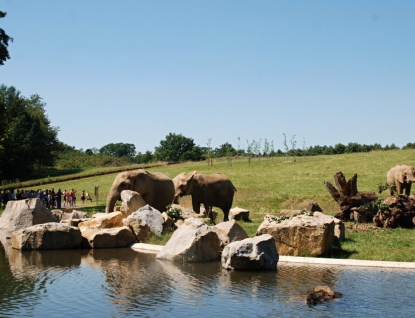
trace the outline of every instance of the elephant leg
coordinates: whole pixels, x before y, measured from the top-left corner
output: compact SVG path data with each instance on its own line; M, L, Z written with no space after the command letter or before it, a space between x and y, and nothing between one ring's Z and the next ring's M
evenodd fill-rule
M192 202L193 210L195 213L200 214L200 202L195 200L192 197Z
M214 225L216 225L216 224L213 217L213 206L208 204L206 204L204 203L205 210L206 214L211 220Z
M403 184L399 182L396 182L397 194L399 195L403 193Z
M410 181L409 184L408 182L405 186L405 193L408 197L410 195L411 185Z
M393 184L389 186L389 195L392 196L393 196L394 193L393 188Z
M223 210L224 216L223 220L224 222L229 221L229 209L227 210Z

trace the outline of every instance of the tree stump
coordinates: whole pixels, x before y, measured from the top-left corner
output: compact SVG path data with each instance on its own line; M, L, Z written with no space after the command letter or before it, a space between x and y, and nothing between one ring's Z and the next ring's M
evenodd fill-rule
M326 187L330 194L333 198L340 206L341 212L334 216L344 221L350 221L351 217L351 213L353 212L353 219L355 212L364 214L364 209L361 209L361 205L362 206L378 199L378 195L374 192L358 192L357 187L357 174L356 174L346 182L346 180L342 172L338 172L334 175L334 179L336 187L327 181L323 181Z
M413 196L401 195L395 196L391 196L385 199L383 203L380 207L378 211L373 220L376 226L380 227L391 228L395 228L399 227L406 228L412 228L415 226L414 222L415 216L415 199Z

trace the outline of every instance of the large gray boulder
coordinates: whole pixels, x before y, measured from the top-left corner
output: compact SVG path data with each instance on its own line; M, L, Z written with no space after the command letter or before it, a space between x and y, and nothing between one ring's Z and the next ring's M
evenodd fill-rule
M269 234L274 238L277 250L280 255L287 255L296 256L307 255L316 256L327 255L331 250L334 238L334 229L335 225L334 218L319 212L314 212L313 216L303 214L289 219L279 219L270 215L265 216L264 220L257 230L256 235Z
M41 224L51 222L57 222L57 218L50 212L39 199L30 199L14 201L9 201L6 206L5 210L0 218L0 229L4 229L10 232L17 231L37 224Z
M275 242L272 236L268 234L264 234L253 238L248 238L241 241L236 241L229 244L225 247L222 253L221 260L222 267L229 270L231 269L240 270L276 270L279 256L275 246Z
M153 234L160 236L162 234L164 221L162 214L159 211L148 205L145 206L134 212L123 220L124 225L130 227L134 233L138 232L140 228L148 226Z
M219 258L220 242L218 235L212 229L212 228L199 219L189 218L174 233L170 239L160 252L155 256L159 259L164 259L172 261L187 262L205 262L215 260Z
M217 233L219 238L221 242L221 250L225 246L232 242L236 241L240 241L249 237L245 231L235 220L231 220L231 221L222 222L214 226L213 226L212 230Z
M62 223L46 223L44 224L39 224L17 231L11 233L12 246L14 249L27 250L40 250L63 249L79 248L80 246L82 238L79 228L66 225Z
M111 228L98 229L90 228L83 228L81 232L83 239L83 247L89 247L94 249L101 248L113 248L126 247L136 242L136 238L132 232L129 228L124 226L125 227Z

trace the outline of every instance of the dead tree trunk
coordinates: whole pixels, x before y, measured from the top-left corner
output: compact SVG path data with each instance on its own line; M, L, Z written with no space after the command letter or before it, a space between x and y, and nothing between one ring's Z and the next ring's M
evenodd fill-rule
M341 212L335 216L344 221L350 221L351 217L351 212L359 212L363 213L362 209L360 209L361 206L370 202L377 200L379 198L375 192L358 192L357 187L357 174L354 174L354 176L346 182L346 180L342 172L338 172L334 175L334 179L336 187L335 187L327 181L323 181L326 187L330 194L333 198L340 206Z

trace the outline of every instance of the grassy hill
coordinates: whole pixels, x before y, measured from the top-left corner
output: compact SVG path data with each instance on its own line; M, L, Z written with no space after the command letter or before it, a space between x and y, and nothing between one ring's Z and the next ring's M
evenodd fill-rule
M208 166L206 162L192 162L148 168L149 171L159 171L172 178L182 172L188 172L196 170L202 173L209 173L218 172L223 173L230 178L237 189L233 205L250 210L252 222L242 222L241 224L247 231L250 236L254 235L257 228L267 213L277 214L283 209L301 209L305 207L309 200L314 200L319 204L325 213L333 215L340 211L338 204L333 200L324 185L324 179L334 184L333 175L340 170L348 180L356 173L358 190L378 192L379 185L384 185L386 181L386 174L389 169L397 164L415 165L415 150L395 150L325 156L297 157L295 163L292 158L279 157L259 160L254 157L249 165L248 158L233 159L231 166L226 159L218 159L213 162L213 166ZM415 261L415 242L413 230L398 229L394 230L373 229L365 225L354 226L350 224L346 234L347 239L341 246L334 249L334 256L364 259ZM80 193L83 189L93 195L95 186L99 185L99 193L98 202L88 202L85 208L91 211L104 211L106 195L117 173L112 173L79 179L52 183L40 186L42 188L69 189L74 188ZM184 197L180 203L187 207L191 207L190 197ZM387 191L379 195L382 200L387 196ZM223 214L219 212L220 220ZM29 186L25 189L34 189Z

